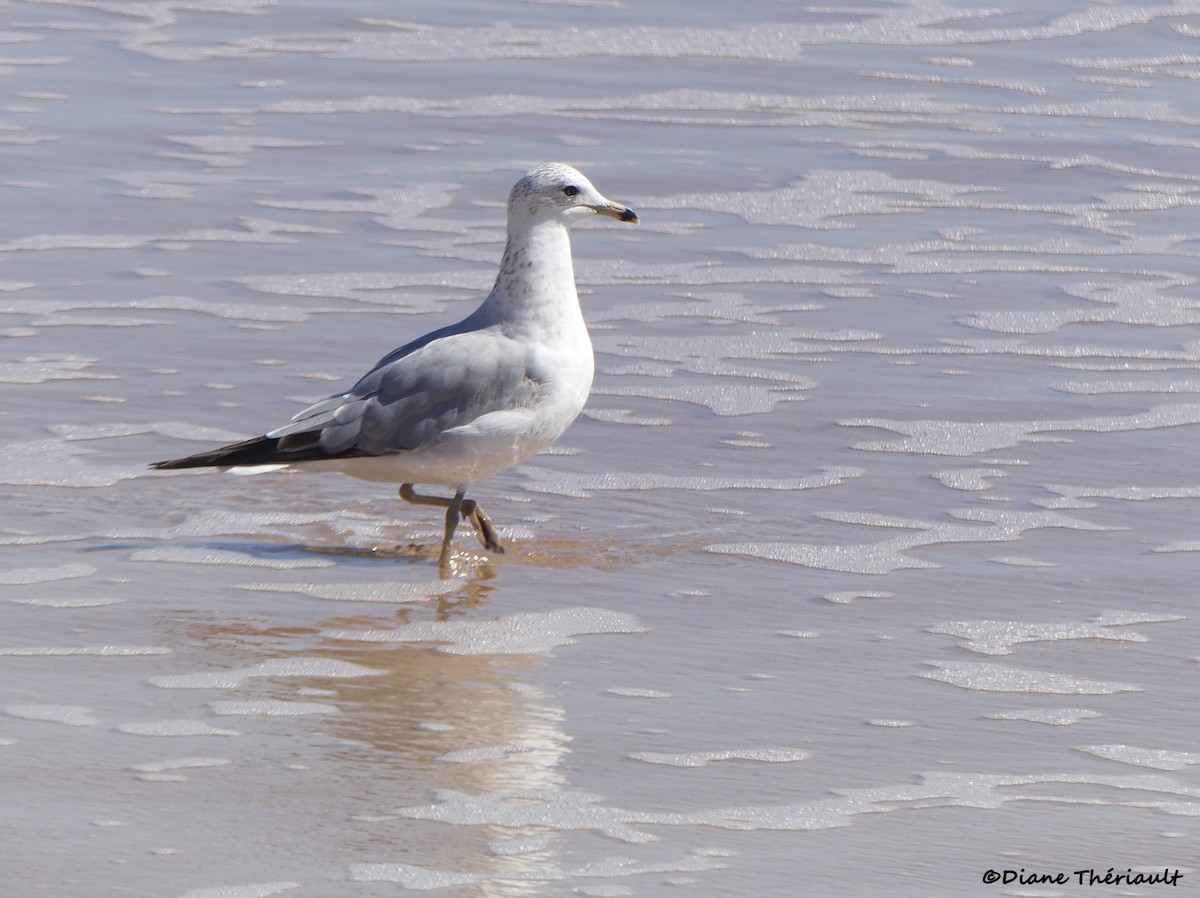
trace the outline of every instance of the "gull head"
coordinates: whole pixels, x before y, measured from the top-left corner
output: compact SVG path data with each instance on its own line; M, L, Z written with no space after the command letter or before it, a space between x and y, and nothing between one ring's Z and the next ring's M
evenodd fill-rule
M520 179L514 187L509 197L508 214L510 228L514 226L526 226L548 220L556 220L567 227L596 214L607 216L624 222L638 223L638 216L628 207L611 201L601 195L586 177L570 166L560 163L548 163L535 168Z

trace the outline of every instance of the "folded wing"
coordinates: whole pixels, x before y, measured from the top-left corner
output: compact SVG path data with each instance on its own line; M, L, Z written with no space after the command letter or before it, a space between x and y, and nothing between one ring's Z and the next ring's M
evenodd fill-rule
M463 332L448 328L433 333L386 356L349 391L325 399L297 414L290 423L260 437L203 453L156 464L157 468L286 464L310 460L385 455L404 452L435 444L446 431L469 424L487 413L530 406L536 399L539 384L529 375L528 351L517 342L501 338L490 329Z

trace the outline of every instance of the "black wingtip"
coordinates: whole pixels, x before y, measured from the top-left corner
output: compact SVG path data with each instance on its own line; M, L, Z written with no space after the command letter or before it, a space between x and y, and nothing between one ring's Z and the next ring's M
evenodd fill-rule
M185 457L155 462L150 465L151 469L164 470L210 467L236 467L234 466L279 463L286 461L275 454L279 440L263 436Z
M151 463L150 468L158 470L171 470L195 468L223 468L264 465L285 465L299 462L356 457L368 454L354 448L335 453L324 452L319 443L319 430L277 438L263 436L185 457Z

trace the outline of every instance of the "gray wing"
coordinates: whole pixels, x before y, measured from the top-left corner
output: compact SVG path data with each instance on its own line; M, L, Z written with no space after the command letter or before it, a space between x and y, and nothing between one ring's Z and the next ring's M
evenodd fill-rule
M538 384L529 374L528 349L492 328L463 332L452 327L435 332L386 356L347 393L330 397L297 414L291 423L265 435L278 441L278 452L313 458L354 455L382 455L415 449L435 443L443 432L468 423L490 412L530 406L536 398Z

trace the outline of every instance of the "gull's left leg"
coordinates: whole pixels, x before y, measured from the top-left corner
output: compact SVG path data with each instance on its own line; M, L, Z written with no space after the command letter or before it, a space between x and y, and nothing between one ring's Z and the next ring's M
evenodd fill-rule
M439 559L439 566L445 567L449 561L451 545L455 531L461 515L461 510L465 493L465 487L460 487L456 492L454 497L448 501L445 525L444 538Z

